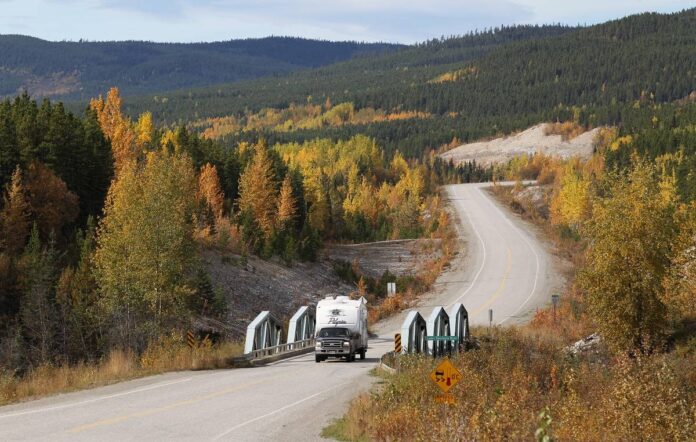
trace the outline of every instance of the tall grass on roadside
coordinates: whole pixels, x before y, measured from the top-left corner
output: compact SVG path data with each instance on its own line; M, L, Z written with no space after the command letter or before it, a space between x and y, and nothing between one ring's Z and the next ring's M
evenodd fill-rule
M170 371L212 369L229 366L228 359L243 352L242 344L235 342L225 342L215 345L202 345L197 348L191 349L185 345L182 337L177 334L172 334L151 344L140 357L130 352L119 350L113 350L104 359L97 363L83 363L59 366L43 365L32 369L20 377L10 372L0 370L0 405L66 392L110 384L121 381Z
M496 329L490 339L482 339L480 349L453 356L453 363L462 373L462 381L451 390L458 402L452 407L433 401L439 390L427 377L438 361L427 357L412 355L401 358L399 374L388 376L386 384L371 396L363 395L353 401L343 423L340 438L344 440L412 440L435 441L471 440L484 441L515 440L533 440L536 430L542 427L545 434L556 440L590 441L671 440L691 440L696 429L694 421L696 390L689 380L689 369L668 354L649 358L612 360L607 354L585 359L572 358L564 353L559 338L529 336L517 329ZM689 363L696 364L696 357L692 352Z

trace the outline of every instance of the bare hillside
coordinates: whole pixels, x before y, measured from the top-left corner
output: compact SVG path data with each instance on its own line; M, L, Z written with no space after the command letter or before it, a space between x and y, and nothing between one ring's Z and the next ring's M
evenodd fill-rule
M546 135L547 123L543 123L532 127L520 133L487 141L476 142L462 145L443 153L439 156L446 160L452 159L456 164L473 160L481 164L492 164L505 162L515 157L525 154L530 155L536 153L542 153L563 158L576 157L588 157L592 154L594 138L599 129L590 130L568 141L564 141L560 135Z
M203 257L214 287L223 291L229 310L226 325L237 336L242 337L249 322L261 311L269 310L280 319L287 319L302 305L312 305L328 294L347 294L356 290L355 286L347 283L339 278L332 267L334 262L356 262L367 276L378 277L386 270L398 276L417 273L421 264L434 256L434 242L427 240L401 240L351 245L328 245L321 253L318 262L294 262L291 266L272 260L264 260L253 256L243 259L238 255L225 254L212 250L204 251Z
M420 239L422 240L395 240L361 244L331 245L325 249L324 254L330 261L356 262L364 274L370 277L379 278L386 271L398 276L417 273L424 262L437 258L439 251L438 246L439 240Z

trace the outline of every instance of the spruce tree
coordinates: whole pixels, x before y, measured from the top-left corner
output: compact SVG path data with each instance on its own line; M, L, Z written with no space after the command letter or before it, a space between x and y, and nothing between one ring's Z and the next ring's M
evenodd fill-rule
M39 364L50 362L55 355L55 346L57 331L57 315L53 290L56 276L56 252L52 242L45 249L40 242L38 227L34 223L29 242L21 259L20 264L21 275L20 280L22 292L20 303L20 315L23 333L28 347L29 361L34 364Z

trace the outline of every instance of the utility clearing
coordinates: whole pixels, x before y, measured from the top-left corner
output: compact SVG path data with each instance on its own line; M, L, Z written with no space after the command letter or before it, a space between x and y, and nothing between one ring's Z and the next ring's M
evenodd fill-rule
M519 133L487 141L482 141L461 145L441 154L441 158L447 161L452 160L455 164L459 164L474 161L480 164L489 165L506 162L522 155L532 155L538 153L559 157L564 159L574 157L588 158L592 155L595 137L601 128L596 128L585 132L572 139L567 140L561 135L550 133L551 123L542 123Z

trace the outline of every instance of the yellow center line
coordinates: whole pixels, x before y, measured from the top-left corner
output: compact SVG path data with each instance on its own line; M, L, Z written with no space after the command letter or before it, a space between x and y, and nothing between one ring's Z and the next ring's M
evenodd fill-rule
M146 409L141 411L96 421L92 423L79 426L69 429L68 432L75 434L101 426L111 425L137 418L140 418L182 407L199 403L203 401L219 397L230 393L261 384L265 384L272 380L280 378L285 378L294 373L301 370L298 369L279 375L266 378L262 380L250 382L232 387L216 392L173 403L159 407Z
M475 317L485 309L489 307L501 296L506 286L507 281L511 270L511 250L509 247L507 250L507 258L506 269L504 273L503 277L495 293L483 304L471 314L471 317Z

